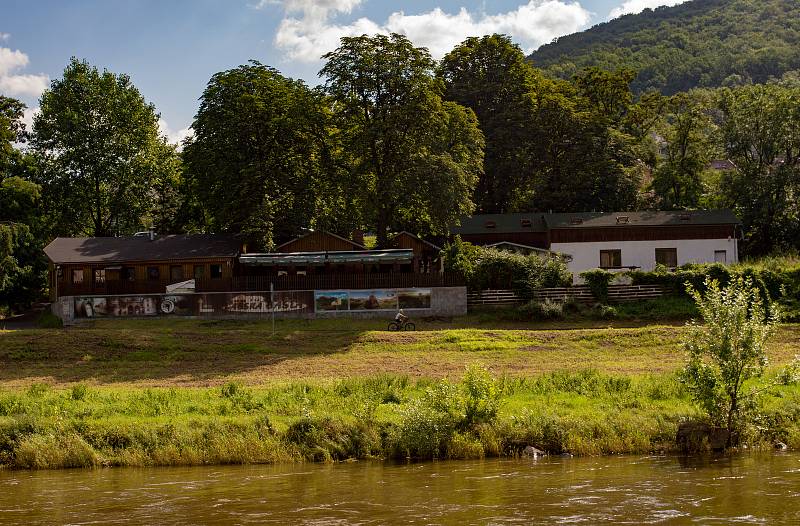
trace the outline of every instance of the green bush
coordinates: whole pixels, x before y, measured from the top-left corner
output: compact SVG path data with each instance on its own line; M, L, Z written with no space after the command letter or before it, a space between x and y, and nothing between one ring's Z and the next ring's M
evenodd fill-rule
M608 302L608 294L609 286L618 275L603 269L594 269L580 273L580 277L584 280L589 287L595 299L604 304Z
M533 300L525 304L518 309L520 313L525 319L544 320L559 320L565 318L565 303L555 302L548 299L541 302Z

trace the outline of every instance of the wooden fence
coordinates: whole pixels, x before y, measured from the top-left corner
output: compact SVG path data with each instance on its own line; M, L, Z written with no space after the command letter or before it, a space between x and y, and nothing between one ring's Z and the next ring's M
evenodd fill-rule
M665 294L661 286L654 285L609 285L608 298L609 303L618 303L645 300L661 297ZM521 305L525 300L511 290L485 290L481 291L469 291L468 296L468 307L472 308L489 307L497 307ZM571 287L538 289L534 294L534 300L543 301L563 302L569 300L581 303L593 303L597 302L589 287L585 285Z

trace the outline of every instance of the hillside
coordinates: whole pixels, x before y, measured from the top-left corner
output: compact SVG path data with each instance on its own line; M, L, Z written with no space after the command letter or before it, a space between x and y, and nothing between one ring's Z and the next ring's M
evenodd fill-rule
M536 65L554 76L567 78L584 67L595 66L611 69L630 67L640 72L632 87L638 92L654 89L670 94L696 87L714 87L752 82L761 83L800 67L800 3L795 0L694 0L673 7L648 10L636 15L627 15L579 33L562 37L534 52L530 57Z

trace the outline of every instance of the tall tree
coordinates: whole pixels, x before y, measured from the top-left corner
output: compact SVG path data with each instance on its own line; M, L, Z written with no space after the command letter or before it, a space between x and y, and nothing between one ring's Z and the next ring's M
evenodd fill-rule
M326 208L335 205L339 194L330 177L337 174L328 127L329 116L324 96L311 90L301 81L286 78L274 69L254 61L234 69L218 73L212 77L201 99L201 104L193 125L195 134L184 150L187 182L208 226L215 230L243 233L262 247L271 247L275 241L298 234L301 228L309 226L317 214L329 218L335 214ZM337 228L333 218L326 226Z
M22 119L25 105L16 100L0 95L0 312L8 307L15 308L24 307L37 297L43 285L43 274L45 267L41 252L42 244L37 226L38 222L40 190L39 186L23 178L29 176L32 169L31 158L14 146L24 143L27 135Z
M366 223L375 230L379 247L387 245L389 230L413 223L419 232L423 228L431 233L445 233L449 225L473 210L471 195L483 165L483 140L474 112L455 103L442 101L440 84L433 75L434 63L426 49L414 47L406 37L394 34L343 38L340 47L324 56L326 64L321 71L343 136L343 143L353 157L352 175L359 180L360 198Z
M694 208L698 206L703 192L703 174L707 168L714 150L714 129L709 113L709 104L697 94L683 93L670 97L666 105L664 123L657 129L662 141L663 158L655 170L652 186L658 200L659 207L663 209L677 209Z
M443 58L438 69L438 76L445 82L445 98L470 108L475 112L485 139L484 173L477 184L474 199L479 210L485 213L509 212L515 190L532 175L534 156L531 135L537 125L530 94L534 87L534 79L539 75L526 59L521 49L506 36L494 34L489 36L469 38L457 46Z
M39 177L55 234L105 236L123 233L131 233L144 227L145 218L154 212L155 190L159 182L174 175L176 151L159 135L157 114L153 105L146 102L127 75L98 70L86 62L72 58L61 78L53 81L40 100L41 111L35 118L31 144L41 163Z
M726 175L721 184L728 205L734 208L742 220L745 232L745 250L752 254L762 254L783 248L800 246L800 161L800 89L776 84L769 84L721 90L720 95L722 145L736 169Z

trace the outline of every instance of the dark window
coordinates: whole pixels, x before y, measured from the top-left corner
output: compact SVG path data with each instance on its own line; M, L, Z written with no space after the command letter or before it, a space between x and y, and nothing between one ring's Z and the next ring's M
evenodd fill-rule
M211 279L221 279L222 277L222 266L218 264L211 264L210 267L210 275Z
M532 227L532 221L529 219L521 219L520 221L521 227L525 228L529 228Z
M613 250L600 250L600 268L619 268L622 266L621 259L621 250L617 249Z
M630 219L629 216L617 216L616 220L617 224L628 224Z
M203 279L205 274L205 267L202 265L195 265L193 269L193 271L194 279L199 280Z
M147 267L147 271L148 279L151 280L159 280L160 278L160 272L159 267L153 266L149 266L151 267Z
M183 280L183 267L179 265L174 265L170 267L170 277L171 281L175 282Z
M677 267L677 248L655 248L655 260L657 264L662 265L669 267Z
M105 284L106 280L106 274L104 269L95 269L94 272L94 280L95 284Z
M573 225L580 225L583 223L583 219L581 218L573 218L570 220L570 224Z
M84 273L83 269L73 269L72 272L72 283L75 284L82 284L84 280Z
M135 267L123 267L121 274L123 280L131 281L135 281L136 277Z
M493 229L497 226L495 221L486 221L485 226L486 228Z
M715 250L714 255L714 261L717 263L727 264L727 251L725 250Z

